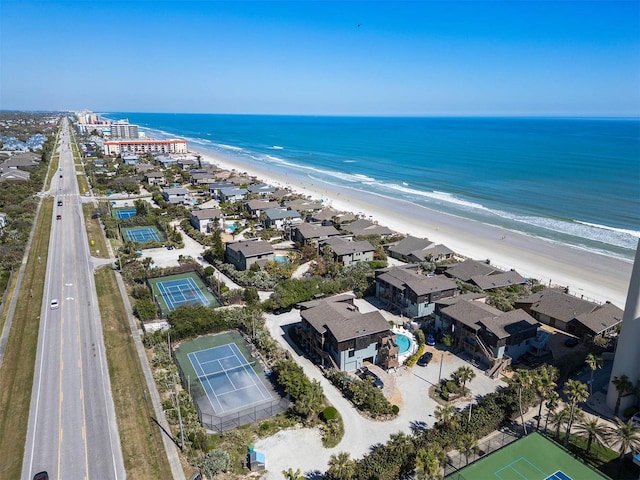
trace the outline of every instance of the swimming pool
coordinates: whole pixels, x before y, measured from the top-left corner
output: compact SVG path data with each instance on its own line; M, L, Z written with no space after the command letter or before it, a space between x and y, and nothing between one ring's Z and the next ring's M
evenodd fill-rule
M399 349L399 355L406 353L410 350L412 341L409 337L405 335L400 333L396 333L396 344L398 345Z
M279 263L282 264L287 264L289 261L288 257L284 255L275 255L274 257L274 261Z

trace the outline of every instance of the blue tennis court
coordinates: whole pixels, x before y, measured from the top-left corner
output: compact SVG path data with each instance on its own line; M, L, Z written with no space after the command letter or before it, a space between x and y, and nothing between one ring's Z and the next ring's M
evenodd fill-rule
M114 211L116 215L119 219L127 219L132 217L136 215L137 213L136 209L116 209Z
M571 477L570 477L560 470L545 478L547 479L544 480L572 480Z
M235 343L228 344L188 353L188 357L214 411L218 415L234 410L240 409L267 401L271 401L273 397L260 380L253 368L240 351Z
M159 291L162 295L168 307L171 311L182 305L199 304L206 306L210 305L209 301L205 296L196 283L193 278L183 278L156 282Z
M155 227L138 227L134 228L130 228L122 229L122 234L128 241L143 243L151 241L160 241L160 236L159 236Z

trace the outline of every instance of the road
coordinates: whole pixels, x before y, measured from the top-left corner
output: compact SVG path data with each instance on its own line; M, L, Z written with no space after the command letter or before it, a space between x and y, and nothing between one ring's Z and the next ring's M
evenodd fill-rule
M65 117L59 138L60 170L53 176L50 193L55 199L46 276L27 436L21 478L28 480L38 471L47 471L50 479L115 479L126 478L115 416L93 275L93 270L70 142L68 121ZM50 304L55 298L60 306L54 309Z

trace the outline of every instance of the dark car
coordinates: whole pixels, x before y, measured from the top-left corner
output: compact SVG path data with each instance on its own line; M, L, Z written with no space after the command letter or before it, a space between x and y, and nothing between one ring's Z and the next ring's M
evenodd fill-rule
M433 354L430 352L426 352L418 359L417 364L417 365L422 366L427 366L430 362L432 360Z
M433 334L429 333L426 340L426 344L429 346L435 346L435 342L436 344L435 338Z
M293 306L289 305L291 306L277 308L272 312L276 315L278 315L289 312L292 310Z
M57 215L56 218L57 220L61 220L61 215Z
M357 375L363 380L367 379L371 379L375 387L379 389L383 389L384 385L383 381L374 373L369 370L365 367L357 371Z
M577 338L571 337L567 339L566 339L564 343L564 345L571 348L577 346L579 342L579 341Z
M33 480L49 480L49 477L47 472L45 471L41 471L43 472L36 473L33 478Z
M57 203L58 206L62 206L63 205L63 201L62 200L58 200Z

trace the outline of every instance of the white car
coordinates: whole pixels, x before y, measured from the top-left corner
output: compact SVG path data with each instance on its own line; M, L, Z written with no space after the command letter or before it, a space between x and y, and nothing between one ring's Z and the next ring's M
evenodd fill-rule
M58 299L53 299L50 304L50 307L52 310L57 309L59 308L59 304Z

